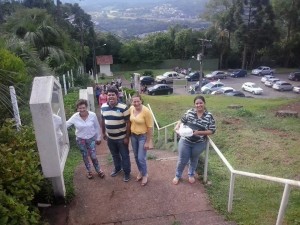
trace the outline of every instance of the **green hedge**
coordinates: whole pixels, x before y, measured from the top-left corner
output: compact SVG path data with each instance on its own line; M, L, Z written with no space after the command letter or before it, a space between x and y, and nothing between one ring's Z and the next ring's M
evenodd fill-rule
M41 183L43 179L40 168L40 165L34 133L32 127L23 126L19 132L17 132L12 121L6 121L0 129L0 203L0 224L7 224L11 225L15 224L19 225L20 224L25 225L30 224L39 224L40 216L37 208L32 204L35 194L39 192Z

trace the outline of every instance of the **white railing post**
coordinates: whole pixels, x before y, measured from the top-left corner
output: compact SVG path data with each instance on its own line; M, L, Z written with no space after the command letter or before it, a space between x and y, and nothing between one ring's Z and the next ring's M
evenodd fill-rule
M177 138L177 134L178 133L174 132L174 150L178 149L177 148L177 142L178 142ZM176 125L175 123L174 130L176 126Z
M65 74L63 74L63 79L64 91L65 95L67 95L67 91L66 80Z
M290 186L289 184L285 184L285 186L281 202L279 211L276 223L276 225L282 225L283 223L283 219L284 217L285 211L287 207L290 191Z
M228 200L228 212L232 212L232 207L233 199L234 191L235 175L233 172L231 172L230 183L229 195Z
M168 135L168 131L166 126L165 128L165 146L167 143Z
M205 154L205 159L204 170L204 174L203 179L204 183L208 183L207 182L208 178L207 180L208 174L207 176L208 172L208 165L209 149L209 141L207 141L206 149Z
M17 100L15 89L13 86L9 86L10 94L12 105L14 116L15 121L18 132L19 130L21 125L21 121L19 111Z

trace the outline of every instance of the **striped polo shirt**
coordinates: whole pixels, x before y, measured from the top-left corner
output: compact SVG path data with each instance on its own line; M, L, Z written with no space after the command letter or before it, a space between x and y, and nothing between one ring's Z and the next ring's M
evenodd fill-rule
M116 139L114 140L126 138L125 137L127 128L126 127L126 122L129 121L130 113L129 114L129 109L126 104L119 103L113 107L111 107L106 103L104 103L101 107L101 114L102 116L105 120L105 125L107 136L111 139Z
M181 122L189 127L193 130L203 131L207 130L211 130L213 134L214 132L215 134L216 128L215 121L211 113L206 111L203 114L201 118L198 118L196 109L192 108L187 111L181 119ZM184 137L187 141L195 143L196 142L203 142L207 140L207 136L205 135L194 135L190 137Z

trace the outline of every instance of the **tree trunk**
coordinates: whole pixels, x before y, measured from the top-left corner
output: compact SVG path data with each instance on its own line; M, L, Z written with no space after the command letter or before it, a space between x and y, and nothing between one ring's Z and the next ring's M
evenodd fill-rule
M242 69L245 69L246 67L246 59L247 51L247 47L245 44L244 47L242 58Z

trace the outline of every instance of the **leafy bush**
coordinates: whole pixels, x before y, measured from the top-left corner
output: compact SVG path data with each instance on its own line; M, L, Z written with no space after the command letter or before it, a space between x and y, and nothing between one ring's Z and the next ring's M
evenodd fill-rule
M20 131L17 133L12 121L8 121L0 128L0 178L1 176L0 185L0 224L39 224L40 216L36 207L31 203L35 195L40 189L41 182L43 178L40 170L40 166L35 139L32 127L22 127Z
M145 70L143 73L143 76L149 76L153 77L154 73L153 75L153 71L149 70Z

